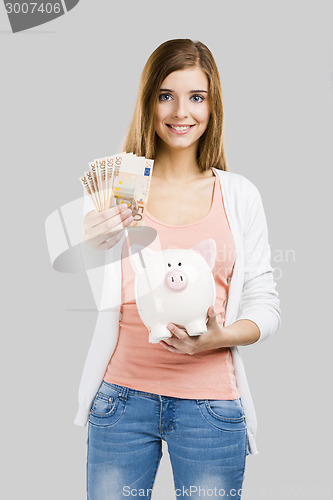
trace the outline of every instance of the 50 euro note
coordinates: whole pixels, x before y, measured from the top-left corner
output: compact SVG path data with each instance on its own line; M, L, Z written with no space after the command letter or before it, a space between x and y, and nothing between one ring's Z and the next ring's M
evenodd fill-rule
M112 188L112 192L117 204L124 203L132 210L133 222L129 225L132 227L141 226L144 212L146 206L148 201L149 191L152 175L154 161L143 157L138 157L133 154L120 153L114 157L114 174Z
M113 157L107 157L96 159L89 163L91 170L95 172L96 180L98 187L99 210L104 210L111 207L115 204L112 198L112 181L114 168L113 167Z
M132 153L122 153L97 159L89 163L90 171L85 172L84 176L80 177L81 184L84 186L85 192L91 200L96 211L100 211L124 203L132 210L133 220L130 226L133 227L142 225L142 220L145 208L147 204L153 168L154 161L143 157L138 157Z
M116 202L112 195L112 187L114 171L114 156L108 156L108 157L96 159L89 163L89 171L85 172L84 176L80 177L79 179L84 188L85 202L93 209L100 211L110 208L116 204Z

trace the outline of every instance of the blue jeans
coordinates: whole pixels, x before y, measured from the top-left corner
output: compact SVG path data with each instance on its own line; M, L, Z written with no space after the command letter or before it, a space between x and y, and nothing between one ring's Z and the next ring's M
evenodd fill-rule
M203 497L239 500L244 476L247 446L246 423L241 399L231 400L213 400L185 399L154 394L103 381L93 402L88 423L87 456L87 500L115 500L129 498L139 498L150 499L156 475L162 455L162 439L167 442L174 479L175 498L203 499Z

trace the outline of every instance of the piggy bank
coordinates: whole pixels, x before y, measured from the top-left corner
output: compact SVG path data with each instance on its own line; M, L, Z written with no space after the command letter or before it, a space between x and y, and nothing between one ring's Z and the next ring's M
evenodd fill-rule
M131 247L130 256L130 261L135 273L135 296L138 312L142 321L149 331L149 343L155 343L173 336L166 326L170 323L185 327L190 336L199 335L207 331L206 325L207 311L211 305L215 305L216 295L215 281L212 272L214 266L216 254L216 245L214 239L207 239L200 242L190 249L171 249L155 251L148 247L138 250Z

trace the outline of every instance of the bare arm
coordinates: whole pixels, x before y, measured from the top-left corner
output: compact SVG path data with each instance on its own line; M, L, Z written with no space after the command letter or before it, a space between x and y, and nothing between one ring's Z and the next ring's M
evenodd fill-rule
M215 348L224 347L240 346L252 344L258 340L260 336L260 331L258 326L253 321L245 319L241 319L226 327L221 328L221 330L216 332L215 341Z

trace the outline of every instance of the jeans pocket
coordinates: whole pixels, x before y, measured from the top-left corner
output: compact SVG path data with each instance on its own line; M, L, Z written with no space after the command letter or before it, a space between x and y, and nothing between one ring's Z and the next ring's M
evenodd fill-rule
M114 407L116 403L117 398L113 396L109 396L102 393L103 392L98 392L96 396L95 397L91 410L92 413L99 416L103 417L107 417L110 413L112 413Z
M244 411L239 398L234 400L206 400L207 407L212 415L225 420L232 421L239 421L243 419L244 415Z
M219 429L232 432L239 431L244 431L246 428L246 424L244 412L240 399L236 399L234 400L206 400L198 403L201 413L210 424Z
M125 409L126 402L122 399L119 398L118 390L107 383L103 381L95 397L90 411L89 420L90 423L97 426L107 426L114 425L121 417Z

